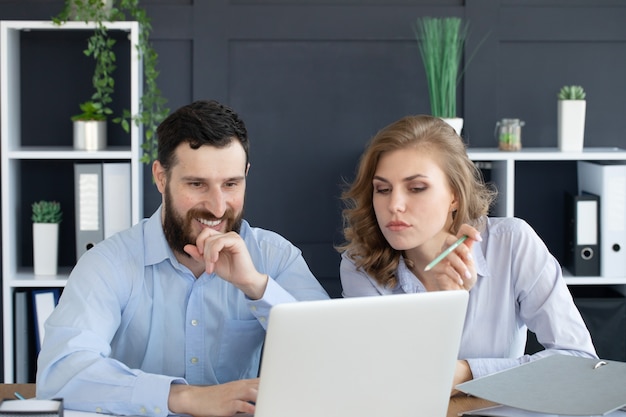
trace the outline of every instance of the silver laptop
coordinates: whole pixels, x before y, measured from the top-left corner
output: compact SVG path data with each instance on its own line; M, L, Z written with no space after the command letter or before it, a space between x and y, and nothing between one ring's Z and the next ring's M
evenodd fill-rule
M297 302L272 307L263 354L255 417L350 417L387 416L394 417L415 416L442 417L446 416L469 294L465 291L440 291L428 293Z

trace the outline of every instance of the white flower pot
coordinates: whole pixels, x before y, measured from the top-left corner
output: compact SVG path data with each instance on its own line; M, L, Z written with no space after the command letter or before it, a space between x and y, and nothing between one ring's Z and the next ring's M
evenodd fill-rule
M558 147L560 151L575 152L583 151L586 110L586 100L558 100Z
M79 121L73 121L73 144L74 148L79 150L96 151L105 149L107 145L107 121L101 121L92 120L88 121Z
M34 275L56 275L58 262L58 239L59 223L33 223L33 251Z
M463 126L464 120L463 118L442 118L442 121L443 120L453 127L458 135L459 135L460 137Z

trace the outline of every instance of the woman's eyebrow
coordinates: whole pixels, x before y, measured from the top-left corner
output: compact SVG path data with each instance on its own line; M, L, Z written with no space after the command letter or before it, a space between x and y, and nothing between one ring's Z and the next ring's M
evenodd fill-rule
M428 178L428 176L423 174L416 174L411 176L410 176L403 179L404 182L410 181L419 178ZM391 182L383 177L376 175L374 175L373 179L388 183Z

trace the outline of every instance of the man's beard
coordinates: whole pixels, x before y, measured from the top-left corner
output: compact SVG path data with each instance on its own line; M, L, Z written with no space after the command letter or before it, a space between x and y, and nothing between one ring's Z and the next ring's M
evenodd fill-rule
M218 220L213 214L205 210L195 209L191 209L183 216L175 211L168 187L166 185L165 196L165 213L163 221L163 228L166 239L173 251L189 256L184 250L185 245L190 244L195 245L197 237L193 231L192 224L199 218L211 221ZM243 218L242 212L237 217L232 209L227 209L222 219L226 224L225 232L233 231L239 234Z

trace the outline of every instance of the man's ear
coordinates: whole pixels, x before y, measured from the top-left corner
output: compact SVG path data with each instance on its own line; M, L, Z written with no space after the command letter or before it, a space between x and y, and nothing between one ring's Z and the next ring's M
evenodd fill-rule
M246 168L245 171L245 176L247 176L249 172L250 166L251 166L250 163L248 163Z
M152 170L153 180L158 188L159 192L163 194L165 190L166 180L166 175L165 170L161 164L159 160L153 161Z

